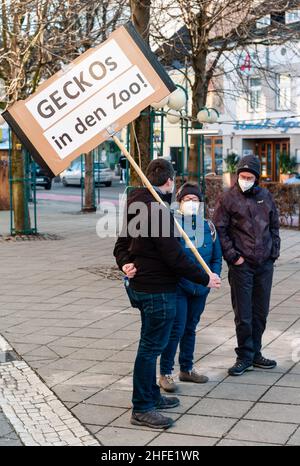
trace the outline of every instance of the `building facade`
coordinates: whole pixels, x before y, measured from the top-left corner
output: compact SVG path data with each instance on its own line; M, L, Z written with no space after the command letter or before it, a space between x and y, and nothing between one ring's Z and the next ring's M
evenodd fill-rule
M295 158L297 164L292 171L300 172L300 42L288 42L281 45L254 45L244 50L234 50L225 54L221 65L223 73L218 82L218 89L210 89L207 106L216 108L220 113L219 124L203 126L208 131L215 130L216 134L212 136L204 135L204 158L205 174L214 173L221 176L226 169L225 157L233 152L241 157L252 153L261 159L262 177L267 180L276 181L280 180L281 158L288 157ZM175 125L165 122L163 131L157 121L156 130L156 137L159 148L156 153L167 157L177 164L186 165L187 151L184 146L188 140L183 141L181 124ZM286 12L283 21L300 25L300 9L292 12ZM262 29L270 25L271 18L266 16L257 23L257 28ZM172 78L181 85L186 86L181 73L173 73ZM160 147L161 137L165 143ZM183 162L177 161L183 158Z

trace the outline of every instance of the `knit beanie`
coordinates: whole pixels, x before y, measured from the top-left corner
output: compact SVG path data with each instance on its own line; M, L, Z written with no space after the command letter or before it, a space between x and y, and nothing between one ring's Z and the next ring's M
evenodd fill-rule
M198 184L197 183L189 182L185 182L178 191L176 197L177 202L181 202L182 198L187 195L196 195L199 199L200 203L203 199L203 196L200 188Z
M237 174L238 176L240 172L249 172L255 175L257 179L260 177L260 161L256 156L252 155L248 155L243 157L242 157L238 163L237 168Z

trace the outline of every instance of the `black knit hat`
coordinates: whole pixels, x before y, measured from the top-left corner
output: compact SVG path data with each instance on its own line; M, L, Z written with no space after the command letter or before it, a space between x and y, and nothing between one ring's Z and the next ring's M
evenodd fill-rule
M178 191L176 195L176 198L177 202L180 202L184 196L192 194L192 195L196 195L199 199L199 201L202 201L203 197L201 190L198 184L193 182L185 182Z
M256 156L252 155L248 155L243 157L242 157L238 163L237 168L237 174L238 176L240 172L249 172L255 175L257 179L259 178L260 174L260 161Z

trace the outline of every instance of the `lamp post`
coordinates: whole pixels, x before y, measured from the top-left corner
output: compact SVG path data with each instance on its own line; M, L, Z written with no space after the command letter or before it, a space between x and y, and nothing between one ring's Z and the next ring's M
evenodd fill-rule
M166 114L166 118L170 124L176 124L181 121L182 156L183 158L183 125L186 120L186 161L188 158L188 135L197 134L200 138L200 144L198 144L199 151L198 154L198 171L197 175L198 181L202 186L203 192L205 192L205 180L204 149L204 136L210 134L219 134L219 130L207 130L203 129L204 123L213 124L217 122L219 117L219 112L214 108L202 107L197 114L197 127L193 129L189 130L188 122L190 119L187 115L187 91L182 86L178 86L178 89L171 94L167 104L170 107ZM183 114L182 106L185 106L185 114ZM182 178L184 181L184 170Z
M197 115L197 120L199 125L199 129L203 131L198 132L200 139L200 152L198 160L198 180L202 176L201 184L203 193L205 193L206 186L205 185L205 166L204 162L205 154L204 147L205 135L213 134L210 132L212 131L214 135L220 132L217 130L210 130L205 131L203 128L204 123L212 124L217 122L219 117L219 112L214 108L202 107L199 111ZM199 173L201 169L201 174Z
M160 153L163 154L164 132L164 116L170 124L177 124L181 121L181 137L182 173L182 181L184 181L185 169L185 164L188 160L188 135L193 135L197 134L200 139L198 158L198 171L197 175L199 184L201 182L203 192L205 192L205 180L204 145L205 135L219 134L219 130L209 130L203 129L204 123L213 124L217 122L219 117L219 112L214 108L204 107L200 109L197 115L197 119L196 128L189 129L189 121L191 119L188 115L188 91L182 86L177 84L177 89L166 98L159 102L155 102L151 104L151 121L153 126L157 115L161 117L161 125L160 129L161 139ZM153 141L151 141L151 158L153 158ZM184 138L184 125L186 136L185 142L183 142ZM154 133L152 128L151 132L153 140ZM184 145L186 150L184 152Z
M177 89L167 97L159 102L155 102L151 104L152 110L151 110L153 117L151 121L154 122L156 116L160 116L160 154L163 155L164 133L164 117L171 124L176 124L181 122L181 166L183 167L182 174L183 179L184 177L184 144L184 122L188 120L184 118L183 111L187 114L187 106L188 94L186 89L182 85L177 85ZM151 146L151 158L153 158L153 143ZM186 131L188 129L186 126ZM186 146L187 149L187 143Z

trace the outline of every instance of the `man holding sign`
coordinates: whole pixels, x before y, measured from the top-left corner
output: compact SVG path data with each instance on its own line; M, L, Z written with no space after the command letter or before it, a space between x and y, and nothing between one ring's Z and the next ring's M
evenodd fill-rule
M159 387L156 381L156 365L157 359L168 343L171 330L176 313L176 290L178 281L182 277L211 288L220 288L220 278L215 274L209 275L190 259L185 253L176 235L173 218L168 208L157 203L149 190L145 188L138 188L132 192L127 205L127 216L125 225L115 245L114 253L118 265L128 277L126 289L132 305L140 309L142 324L140 341L134 368L133 381L133 410L131 423L135 425L146 426L154 428L168 428L173 424L173 420L160 414L157 410L176 407L179 403L178 398L161 396ZM163 159L156 159L149 164L146 175L149 180L164 202L170 204L174 187L174 171L171 163ZM134 223L141 232L137 235L132 227ZM162 215L156 215L160 208Z

